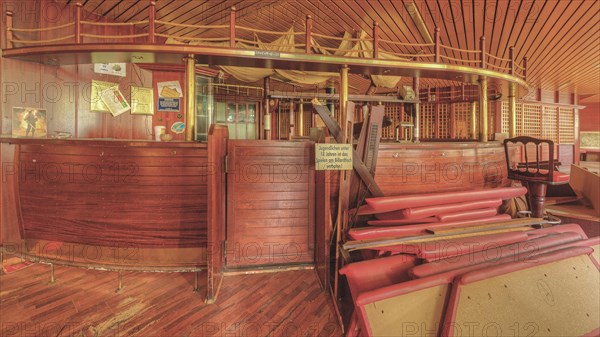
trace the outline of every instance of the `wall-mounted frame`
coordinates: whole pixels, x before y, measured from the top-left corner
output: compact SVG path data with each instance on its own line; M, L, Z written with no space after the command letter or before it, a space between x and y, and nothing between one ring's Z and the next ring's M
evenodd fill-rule
M130 90L131 94L131 114L136 115L154 115L154 93L153 88L147 88L141 87L131 86Z
M47 110L33 107L13 107L12 116L12 137L24 137L43 138L47 137L47 116L46 111Z
M118 83L102 81L98 80L91 80L91 92L89 97L90 99L90 112L97 112L110 113L110 111L106 105L102 100L101 93L110 88L119 85Z

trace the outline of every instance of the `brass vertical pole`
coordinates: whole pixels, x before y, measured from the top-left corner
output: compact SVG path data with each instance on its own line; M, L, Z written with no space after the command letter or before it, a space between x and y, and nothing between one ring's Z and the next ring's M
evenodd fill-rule
M477 113L476 102L474 101L472 102L471 103L471 129L472 127L471 134L471 139L477 140L478 139L478 135L477 130L478 130L477 119Z
M194 285L193 292L198 292L199 290L198 276L198 272L195 272L194 275Z
M294 135L295 137L296 135L297 126L296 119L296 115L294 109L294 105L293 98L292 100L291 98L289 107L290 111L289 110L290 128L289 132L290 136L290 141Z
M508 95L509 101L509 138L517 137L516 130L516 107L517 85L514 83L510 83L509 90L509 97Z
M303 100L301 99L299 104L298 115L298 132L301 137L305 135L305 124L304 117Z
M5 24L6 44L6 48L9 49L13 48L13 30L12 32L13 24L13 18L14 14L11 10L7 10L5 14L6 14Z
M479 87L480 91L479 100L479 142L488 142L488 104L487 87L488 89L487 82L487 78L483 77L479 79Z
M338 119L341 129L344 141L348 135L346 133L346 128L345 124L347 111L346 110L348 98L348 66L344 65L341 69L340 74L340 90L339 101L340 111L338 115Z
M264 139L269 140L271 139L271 122L269 92L269 84L270 78L265 76L264 81L264 88L263 92L264 108L263 123Z
M185 140L188 141L193 141L195 137L195 122L196 108L195 104L196 100L195 93L195 59L193 54L189 54L186 59L186 71L185 75L186 79L186 117Z
M414 116L413 137L413 142L418 143L420 142L420 81L419 77L413 77L413 89L415 93L416 98L416 102L414 105Z
M55 271L54 264L50 264L50 270L51 274L50 276L50 280L49 284L51 285L55 283L56 281L55 275Z
M116 290L114 291L118 293L119 292L123 289L122 280L122 270L119 270L118 273L118 286Z

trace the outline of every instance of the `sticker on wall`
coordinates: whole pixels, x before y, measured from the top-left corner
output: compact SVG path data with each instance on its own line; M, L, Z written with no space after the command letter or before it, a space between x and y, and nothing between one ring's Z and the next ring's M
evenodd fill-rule
M12 133L12 137L34 137L36 138L47 137L47 127L46 110L32 107L13 107Z
M181 122L174 122L171 127L171 131L177 134L180 134L184 132L185 128L185 123Z
M158 101L157 111L162 112L179 112L180 110L180 102L181 102L180 98L168 98L160 97L159 96Z
M157 90L159 97L164 98L179 98L183 97L181 85L180 85L179 81L169 81L165 82L157 82Z
M94 71L95 73L112 75L116 76L125 77L126 75L126 64L124 63L98 63L94 64Z

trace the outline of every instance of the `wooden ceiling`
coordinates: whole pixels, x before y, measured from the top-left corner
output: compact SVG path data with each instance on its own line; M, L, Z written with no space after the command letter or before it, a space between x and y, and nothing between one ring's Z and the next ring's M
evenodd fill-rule
M389 40L416 43L430 42L436 26L440 28L442 43L456 48L467 49L478 49L480 36L485 36L488 52L498 57L509 58L509 46L515 46L516 59L521 61L524 56L528 57L528 82L533 89L540 88L547 90L578 93L587 96L593 93L592 101L599 101L600 79L600 1L596 0L415 0L269 0L265 1L247 0L157 0L157 19L188 24L228 24L229 10L234 5L237 9L237 24L267 30L286 31L292 23L297 31L304 31L305 15L312 14L314 31L321 34L341 36L344 31L366 30L370 35L374 21L380 24L380 38ZM148 19L148 1L82 0L85 10L122 22ZM355 74L351 83L357 92L364 93L369 84L367 80ZM207 33L178 28L174 28L168 33L193 36ZM417 52L417 49L400 49L395 45L382 44L384 49L401 52ZM424 80L421 85L441 86L449 85L448 81ZM450 52L449 56L460 58L474 58L472 54ZM75 0L60 0L59 2L73 4ZM404 79L402 83L409 83L411 79Z

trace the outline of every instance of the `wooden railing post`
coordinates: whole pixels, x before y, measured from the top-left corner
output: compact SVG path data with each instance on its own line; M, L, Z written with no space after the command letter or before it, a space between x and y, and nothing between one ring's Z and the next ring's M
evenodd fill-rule
M6 24L5 28L6 34L6 48L8 49L13 48L13 30L12 32L13 24L13 17L14 13L12 11L8 10L6 12L6 20L5 24Z
M311 54L312 52L311 43L312 25L313 23L311 15L307 15L306 17L305 44L305 50L306 54Z
M230 48L235 48L236 40L235 26L236 22L236 8L234 5L232 8L231 6L230 17Z
M438 27L436 27L434 33L434 49L435 59L435 63L440 63L440 28Z
M373 27L373 58L377 59L378 57L379 59L379 26L378 22L374 22Z
M486 68L486 63L485 56L486 58L485 45L485 38L483 35L480 39L480 63L481 61L480 67L482 68Z
M514 50L514 46L511 46L509 49L509 57L510 61L509 62L510 73L513 77L515 74L515 69Z
M81 41L81 22L82 4L78 2L77 4L76 2L76 6L75 27L75 43L80 45Z
M155 40L155 29L156 9L156 2L151 0L149 3L150 4L149 9L149 17L148 38L148 43L153 45L156 41Z
M523 56L523 64L522 62L523 70L523 78L526 82L527 80L527 63L528 59L526 55L524 58Z

